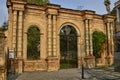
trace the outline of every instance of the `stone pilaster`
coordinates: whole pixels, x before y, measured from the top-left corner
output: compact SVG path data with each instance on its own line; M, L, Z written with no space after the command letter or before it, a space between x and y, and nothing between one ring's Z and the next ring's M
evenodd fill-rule
M113 28L111 27L113 27L111 23L112 22L108 22L106 23L106 27L107 31L106 29L107 35L107 42L108 40L107 45L107 50L108 48L107 53L107 58L106 56L107 60L107 64L109 65L113 64L113 55L112 55L114 47L113 42Z
M16 49L16 34L17 30L16 32L17 22L17 11L15 9L13 12L13 30L12 37L13 35L12 44L13 44L12 48L16 50L15 47Z
M52 56L52 15L48 15L48 35L47 33L48 37L47 36L48 41L47 46L48 46L47 51L48 49L47 53L48 51L48 57L51 56Z
M87 19L85 19L85 24L84 22L85 26L85 44L86 56L90 55L89 54L89 20Z
M22 41L23 32L22 34L23 26L23 11L19 11L19 15L18 22L19 23L18 26L18 37L17 35L18 39L17 50L17 57L22 57L22 48L23 46L22 45L23 41L22 43L23 39Z
M56 31L56 26L57 28L56 23L57 18L56 17L58 16L54 15L53 16L53 56L57 56L57 43L56 38L57 40L57 36L56 33L57 35Z
M90 68L96 67L95 66L95 57L93 55L93 49L92 44L93 46L92 41L92 20L90 19L85 19L84 23L85 25L85 50L86 54L84 58L84 62L83 62L85 67Z
M23 41L22 37L23 35L23 31L22 33L23 29L23 11L19 11L18 24L18 28L17 32L18 30L17 37L17 41L18 39L17 44L17 51L18 65L18 73L22 73L22 65L23 67L22 63L23 65L22 61L22 57L23 49L22 51L23 44L22 46Z
M111 53L111 38L110 33L110 29L111 25L110 27L110 22L107 22L106 25L107 29L106 27L107 31L107 38L108 42L107 45L108 51L108 55L112 54Z
M89 25L90 29L89 27L90 31L90 34L89 32L90 38L90 44L89 42L90 46L90 55L93 56L93 49L92 36L92 26L93 28L92 24L92 20L89 20Z
M112 52L111 52L113 56L114 50L114 29L113 31L114 24L115 23L111 22L111 42Z
M12 36L13 30L12 24L13 18L12 9L11 5L8 10L9 15L8 18L8 27L9 25L8 30L8 34L9 32L8 40L10 41L7 42L9 49L12 49L12 42L11 44L12 40L12 38L13 34Z

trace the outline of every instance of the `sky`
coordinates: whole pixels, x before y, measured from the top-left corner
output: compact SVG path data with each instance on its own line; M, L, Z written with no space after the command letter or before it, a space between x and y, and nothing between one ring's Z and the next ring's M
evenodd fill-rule
M61 7L66 8L74 9L87 10L91 10L96 11L97 14L106 14L106 12L107 14L106 9L104 5L104 0L50 0L50 3L61 5ZM0 26L2 26L3 22L8 20L8 11L6 5L6 0L0 0ZM111 11L113 9L114 5L114 3L118 1L119 0L110 0L111 2Z

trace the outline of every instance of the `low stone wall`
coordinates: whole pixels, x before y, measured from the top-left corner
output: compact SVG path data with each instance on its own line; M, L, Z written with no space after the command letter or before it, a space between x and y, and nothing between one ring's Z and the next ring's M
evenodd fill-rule
M96 65L97 67L106 66L110 66L114 64L114 59L113 61L114 57L112 56L106 56L108 57L104 57L96 59Z
M46 70L47 70L47 65L46 60L35 60L33 61L24 61L24 70L22 71L38 71L41 70L39 71Z
M55 71L59 69L59 62L58 58L54 57L50 57L44 60L36 60L28 61L24 61L23 66L24 66L23 71Z

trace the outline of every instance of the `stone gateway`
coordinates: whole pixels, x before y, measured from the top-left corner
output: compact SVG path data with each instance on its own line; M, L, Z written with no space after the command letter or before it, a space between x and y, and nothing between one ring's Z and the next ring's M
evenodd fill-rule
M60 61L65 59L69 66L71 66L79 68L81 67L82 57L84 61L83 62L85 67L91 68L95 66L95 57L93 56L93 52L92 33L95 31L100 31L107 35L107 42L106 47L100 60L99 65L112 64L114 47L113 38L114 18L114 17L108 14L102 15L97 14L93 11L89 10L75 10L64 8L63 9L60 5L52 4L38 5L27 3L27 1L25 0L7 0L7 4L9 16L8 26L9 24L8 33L8 39L7 46L10 50L14 50L15 52L15 59L17 62L16 72L21 73L25 71L32 71L43 70L52 71L60 69L62 64L64 64ZM65 44L61 43L64 42Z

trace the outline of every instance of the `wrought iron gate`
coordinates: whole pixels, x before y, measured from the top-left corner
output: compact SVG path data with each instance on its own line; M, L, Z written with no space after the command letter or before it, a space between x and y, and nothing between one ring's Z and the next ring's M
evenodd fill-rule
M66 69L67 68L77 68L77 36L74 34L70 32L69 34L64 33L66 34L62 33L64 34L60 34L60 68L64 69L62 68Z

